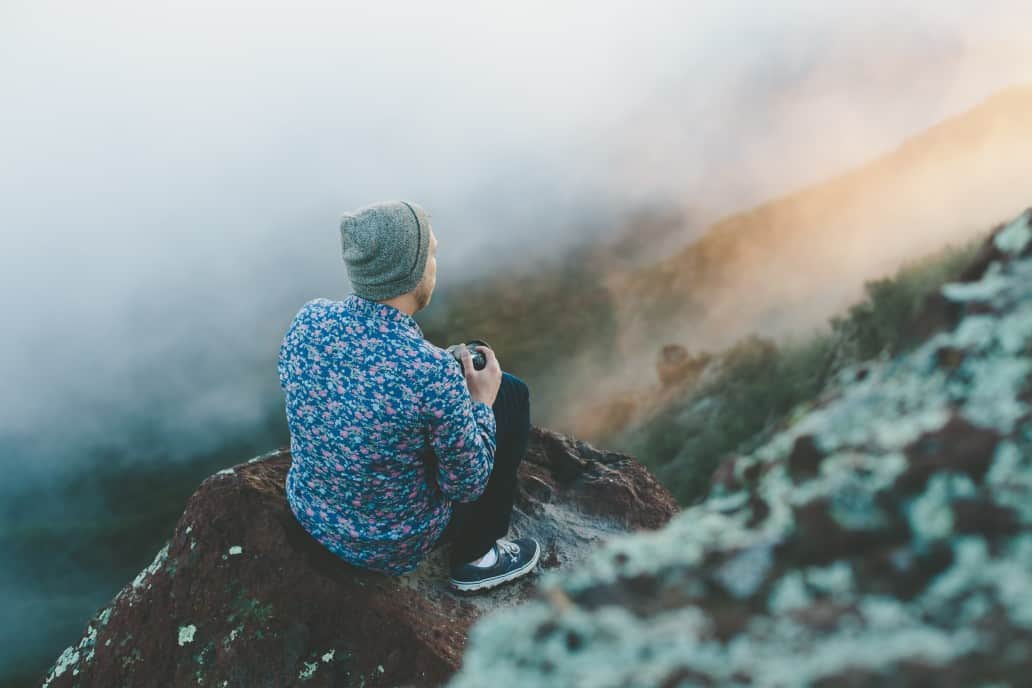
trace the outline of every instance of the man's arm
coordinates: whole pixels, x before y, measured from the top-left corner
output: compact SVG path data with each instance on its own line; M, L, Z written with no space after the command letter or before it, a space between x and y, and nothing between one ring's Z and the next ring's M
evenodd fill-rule
M441 367L434 370L422 394L424 419L429 425L430 442L437 456L437 479L442 492L454 501L471 502L479 498L486 488L493 465L496 442L496 420L492 409L486 402L473 400L457 361L449 356L441 361Z

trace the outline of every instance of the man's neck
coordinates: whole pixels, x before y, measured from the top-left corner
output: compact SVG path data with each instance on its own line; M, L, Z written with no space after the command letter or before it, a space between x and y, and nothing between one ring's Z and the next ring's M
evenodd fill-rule
M378 301L378 303L389 305L411 316L418 310L415 298L411 293L408 293L388 300Z

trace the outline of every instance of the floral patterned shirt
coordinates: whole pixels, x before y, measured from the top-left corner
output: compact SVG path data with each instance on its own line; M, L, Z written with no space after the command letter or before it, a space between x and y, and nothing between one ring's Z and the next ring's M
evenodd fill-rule
M496 425L492 407L471 398L458 362L446 351L427 341L413 317L391 306L350 294L342 302L319 297L304 304L290 325L279 349L278 374L285 397L292 462L286 478L286 500L299 523L331 552L357 566L390 574L412 572L442 533L451 515L452 501L472 502L485 491L494 460Z

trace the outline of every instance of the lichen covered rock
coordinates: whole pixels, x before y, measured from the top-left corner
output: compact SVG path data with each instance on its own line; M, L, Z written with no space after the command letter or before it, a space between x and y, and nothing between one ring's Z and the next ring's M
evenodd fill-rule
M749 456L731 457L717 472L709 497L655 532L614 537L578 566L542 575L540 598L475 624L462 668L449 685L453 688L493 687L554 686L816 686L889 684L899 686L1028 685L1032 667L1032 212L997 230L967 281L943 287L927 341L906 355L843 371L830 391L763 447Z
M465 596L447 588L447 548L438 548L409 575L393 577L354 568L327 551L297 524L285 501L284 484L291 457L285 448L210 476L191 497L171 539L153 560L89 625L80 641L63 652L42 682L43 687L183 686L238 687L439 685L458 668L469 628L483 613L517 604L531 596L537 576L528 576L491 591ZM663 526L678 510L672 496L638 463L626 455L605 452L551 432L533 428L529 452L520 469L512 536L531 535L543 544L540 570L559 570L579 560L610 536Z

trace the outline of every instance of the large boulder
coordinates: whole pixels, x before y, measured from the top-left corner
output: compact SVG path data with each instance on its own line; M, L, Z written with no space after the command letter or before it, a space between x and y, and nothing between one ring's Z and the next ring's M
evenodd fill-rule
M680 513L660 531L611 538L578 567L542 575L542 598L484 619L471 630L470 646L450 688L542 686L869 686L1028 686L1032 675L1032 210L998 231L963 281L945 286L920 323L930 339L903 356L845 370L830 391L753 454L731 458L719 468L707 500Z
M286 448L221 471L205 480L189 501L172 537L146 569L91 620L80 642L66 649L44 678L43 686L116 687L220 686L235 687L439 685L458 669L471 624L488 611L514 606L534 596L536 574L475 595L453 593L447 586L446 548L439 548L407 576L391 577L354 568L328 552L297 524L285 501L284 484L291 457ZM511 531L517 536L534 536L544 545L539 571L567 568L610 536L663 526L678 510L673 497L637 462L628 456L604 451L545 430L533 428L529 452L521 467Z

